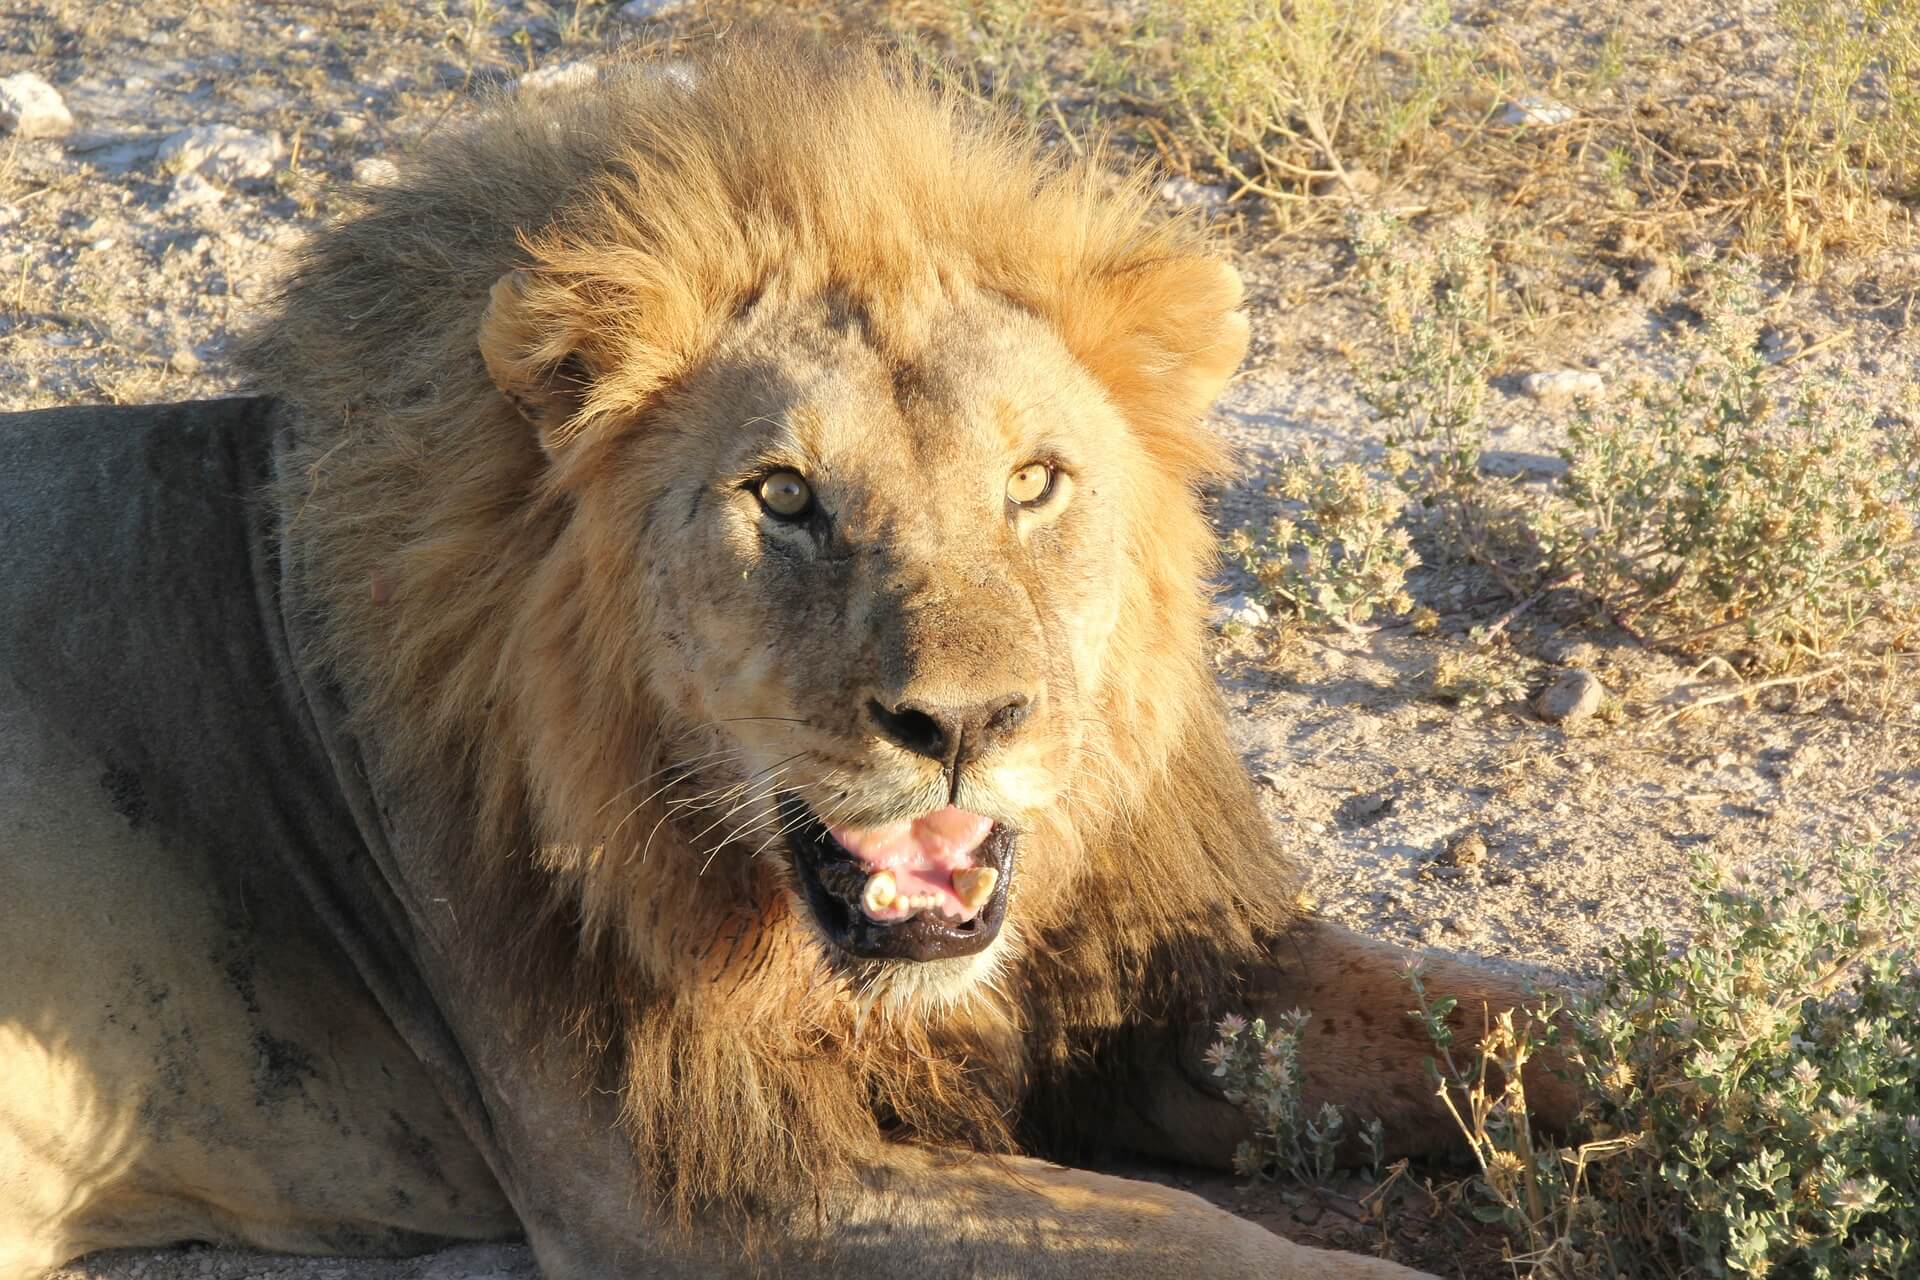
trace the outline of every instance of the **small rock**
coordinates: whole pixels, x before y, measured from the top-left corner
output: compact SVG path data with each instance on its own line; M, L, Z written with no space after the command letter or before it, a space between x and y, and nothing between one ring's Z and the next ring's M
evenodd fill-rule
M160 146L158 156L161 163L176 174L200 173L222 182L268 177L283 154L283 147L277 135L215 124L194 127L171 135Z
M1236 595L1218 604L1214 610L1213 621L1219 627L1235 624L1251 628L1263 625L1269 621L1271 615L1264 606L1247 595Z
M1590 667L1603 657L1600 648L1589 640L1573 635L1556 636L1541 647L1540 656L1546 661L1555 665L1573 667Z
M1672 295L1674 284L1674 273L1671 265L1666 260L1653 260L1637 273L1633 281L1633 287L1636 294L1657 306Z
M197 355L190 348L183 348L174 352L168 361L169 367L173 372L184 375L191 375L199 372L203 366Z
M181 212L217 205L224 197L221 189L209 182L197 172L190 171L180 174L174 181L165 207L170 211Z
M1600 394L1604 386L1601 374L1587 370L1553 370L1536 372L1525 375L1521 381L1522 390L1530 397L1545 402L1563 401L1575 397L1594 397Z
M1175 208L1184 209L1195 208L1210 212L1226 204L1230 192L1222 186L1198 183L1184 176L1176 176L1163 181L1156 190L1160 198Z
M74 120L57 92L44 79L30 72L21 72L0 79L0 133L13 133L24 138L47 138L63 136L71 130Z
M630 22L642 22L671 15L686 5L687 0L629 0L617 10L617 17Z
M1465 868L1477 865L1485 859L1488 849L1484 838L1477 830L1467 830L1456 835L1435 860L1437 865Z
M1608 693L1601 681L1589 671L1580 667L1563 671L1535 700L1534 709L1541 718L1551 723L1564 724L1575 723L1592 716L1603 704Z
M358 161L353 165L352 175L355 182L368 186L378 186L391 185L399 180L400 174L397 166L391 161L382 157L368 157Z
M590 84L598 79L598 69L591 63L583 60L549 65L529 72L519 77L518 84L523 91L536 91Z
M1538 128L1556 127L1573 119L1576 113L1572 107L1547 99L1530 97L1517 99L1507 104L1496 120L1497 125L1511 127L1526 126Z

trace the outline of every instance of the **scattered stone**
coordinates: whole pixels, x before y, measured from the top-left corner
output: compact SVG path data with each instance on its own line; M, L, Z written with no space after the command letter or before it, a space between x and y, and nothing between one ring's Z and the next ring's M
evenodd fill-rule
M630 22L641 22L669 16L687 5L688 0L629 0L617 10L617 17Z
M522 91L540 91L571 86L591 84L598 79L599 71L593 63L583 61L554 64L536 69L519 77L518 84Z
M1535 700L1534 709L1543 720L1558 724L1576 723L1589 717L1601 708L1607 695L1606 686L1594 675L1581 667L1563 671Z
M1525 375L1521 381L1522 390L1531 398L1545 402L1558 402L1577 397L1596 397L1602 392L1604 385L1601 375L1593 371L1568 369L1535 372Z
M172 354L168 362L169 367L173 372L184 375L191 375L199 372L203 366L198 356L189 348L181 348Z
M218 205L223 198L222 190L208 181L195 171L188 171L175 178L165 207L170 211L183 212Z
M1674 286L1674 273L1671 265L1663 259L1648 262L1633 279L1633 288L1636 294L1655 306L1663 303L1672 295Z
M1568 122L1574 118L1576 113L1570 106L1548 99L1528 97L1509 102L1496 119L1497 124L1509 127L1525 126L1539 128L1552 128Z
M1198 183L1184 176L1175 176L1164 181L1156 188L1159 197L1175 208L1184 209L1196 208L1209 212L1217 210L1227 202L1230 193L1224 186Z
M1591 641L1576 635L1561 635L1553 638L1541 647L1540 656L1547 662L1558 666L1575 667L1591 667L1603 657L1602 649Z
M1218 604L1214 610L1213 621L1217 627L1236 625L1252 628L1262 626L1270 620L1268 609L1247 595L1236 595Z
M395 184L400 178L399 168L391 161L382 157L368 157L358 161L353 165L352 175L355 182L368 186L381 186Z
M1469 868L1477 865L1485 859L1488 849L1485 839L1477 830L1470 829L1456 834L1434 861L1438 866Z
M158 160L175 174L200 173L222 183L268 177L283 154L283 146L277 135L218 124L193 127L169 136L159 147Z
M42 78L30 72L21 72L0 79L0 133L13 133L25 139L63 137L73 127L73 119L56 90Z

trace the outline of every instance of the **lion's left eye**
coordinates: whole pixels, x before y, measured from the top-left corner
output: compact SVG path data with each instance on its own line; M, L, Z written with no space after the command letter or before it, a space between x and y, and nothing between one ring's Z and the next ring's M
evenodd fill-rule
M1014 471L1008 478L1006 492L1008 499L1018 505L1030 507L1037 505L1046 499L1054 488L1055 470L1051 465L1040 462L1031 462Z
M791 522L801 520L811 513L814 502L813 490L807 480L796 471L781 469L762 478L756 488L756 494L764 508L778 519Z

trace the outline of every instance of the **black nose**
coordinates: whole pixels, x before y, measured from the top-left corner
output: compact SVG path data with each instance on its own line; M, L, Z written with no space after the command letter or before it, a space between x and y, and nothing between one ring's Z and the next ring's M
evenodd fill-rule
M868 712L884 736L903 748L953 766L970 762L1011 736L1031 712L1031 699L1023 693L1012 693L968 706L947 706L908 701L897 702L891 708L877 699L869 700Z

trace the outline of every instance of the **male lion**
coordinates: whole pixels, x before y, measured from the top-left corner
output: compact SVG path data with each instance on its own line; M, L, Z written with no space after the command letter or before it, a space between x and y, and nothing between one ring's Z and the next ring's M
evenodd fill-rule
M35 412L6 422L0 511L0 1277L13 1280L97 1247L204 1239L292 1251L394 1253L524 1231L546 1275L1404 1277L1390 1262L1302 1249L1185 1194L1026 1158L1103 1147L1222 1165L1243 1126L1199 1064L1208 1021L1226 1009L1313 1009L1305 1093L1382 1117L1403 1149L1444 1142L1393 953L1298 915L1295 870L1276 852L1227 737L1205 650L1204 585L1214 546L1195 491L1223 461L1199 421L1245 346L1238 280L1184 227L1154 220L1138 184L1114 186L876 59L744 49L663 75L628 66L590 86L503 105L425 148L405 180L318 236L244 354L258 398L187 406ZM1513 984L1440 963L1464 1010L1513 1003Z

